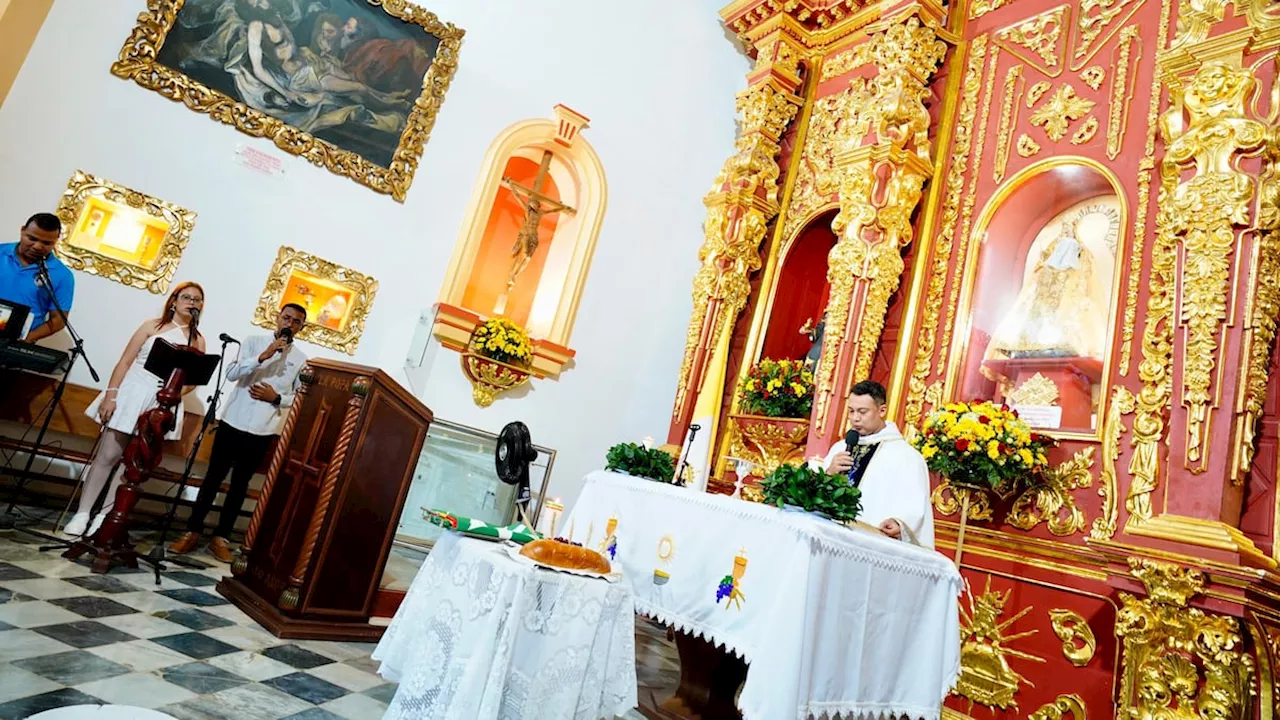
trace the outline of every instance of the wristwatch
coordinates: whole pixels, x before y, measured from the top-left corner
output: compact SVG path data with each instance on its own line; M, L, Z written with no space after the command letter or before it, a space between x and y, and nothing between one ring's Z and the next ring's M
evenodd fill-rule
M279 408L281 404L282 400L282 395L277 394L276 398L271 401L271 403L275 408Z

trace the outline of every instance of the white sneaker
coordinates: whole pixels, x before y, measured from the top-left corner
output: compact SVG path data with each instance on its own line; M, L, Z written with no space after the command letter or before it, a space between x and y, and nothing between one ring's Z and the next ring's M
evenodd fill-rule
M82 536L85 532L90 519L89 513L85 512L76 512L63 528L63 533L67 535L76 536Z
M104 509L97 515L94 518L88 529L88 534L91 536L97 532L105 520L110 511L108 509Z

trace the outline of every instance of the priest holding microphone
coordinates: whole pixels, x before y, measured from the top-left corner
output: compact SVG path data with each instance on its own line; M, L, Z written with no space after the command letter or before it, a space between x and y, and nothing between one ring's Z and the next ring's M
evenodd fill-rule
M249 483L270 450L293 400L300 372L308 358L293 342L293 336L305 326L306 310L298 304L283 305L277 317L277 331L271 335L254 335L245 340L236 359L227 366L227 382L233 383L223 415L216 431L207 471L188 522L188 531L170 546L171 553L182 554L194 550L199 543L205 519L224 480L230 472L230 484L210 546L210 553L220 561L230 563L233 558L229 538L241 510ZM225 335L224 341L236 342Z
M834 444L823 463L824 470L833 474L846 475L850 483L861 489L862 518L888 536L933 549L934 535L928 468L922 455L904 439L894 423L886 421L887 405L885 387L873 381L862 381L852 387L848 400L848 411L851 430L846 438Z

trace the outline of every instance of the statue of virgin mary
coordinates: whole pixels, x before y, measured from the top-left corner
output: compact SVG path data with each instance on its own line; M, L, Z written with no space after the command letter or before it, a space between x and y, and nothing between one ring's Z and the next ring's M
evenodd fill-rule
M1075 222L1062 223L1059 235L1045 247L1028 279L1019 292L1011 309L998 326L988 347L985 359L1076 357L1101 358L1105 341L1105 312L1092 300L1093 255L1077 238Z

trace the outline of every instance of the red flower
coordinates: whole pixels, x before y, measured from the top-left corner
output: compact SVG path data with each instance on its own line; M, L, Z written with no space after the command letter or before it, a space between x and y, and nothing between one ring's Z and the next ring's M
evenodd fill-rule
M1013 417L1017 418L1021 417L1016 409L1013 410L1011 410Z
M1003 454L1007 454L1009 450L1008 446L1001 442L998 447L999 452Z
M980 415L978 419L980 423L985 425L990 424L991 420L990 418L984 415Z
M964 452L968 449L970 442L967 438L960 438L956 440L955 446L956 450L960 452Z

